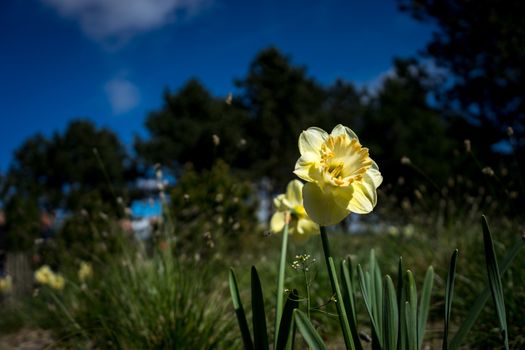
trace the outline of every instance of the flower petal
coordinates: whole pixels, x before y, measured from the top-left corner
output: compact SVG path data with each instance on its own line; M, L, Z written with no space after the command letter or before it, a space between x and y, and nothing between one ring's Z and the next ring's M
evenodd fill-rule
M283 194L279 194L274 198L273 203L274 206L277 211L284 211L288 209L285 202L285 195Z
M293 173L302 179L308 182L316 182L323 178L320 169L317 167L315 162L311 162L307 161L304 157L300 157L297 161Z
M303 156L309 161L314 161L320 158L321 147L328 138L328 133L321 129L316 127L311 127L301 133L299 139L299 148L301 156Z
M316 185L311 183L306 183L303 188L303 200L305 209L308 215L312 220L320 225L327 226L336 224L343 220L349 213L347 209L338 205L331 194L322 192L320 188Z
M297 233L300 235L309 236L307 235L319 234L320 230L319 225L312 221L311 219L307 218L302 218L298 220L297 227Z
M302 193L303 183L298 180L291 180L287 186L286 193L286 199L291 206L293 207L298 206L302 206L303 202L302 197Z
M366 214L372 211L375 206L377 202L377 197L376 188L373 181L371 177L365 174L362 181L354 184L353 185L354 190L352 198L347 207L348 210L355 213L362 214Z
M351 139L358 139L357 135L349 128L340 124L336 125L338 126L335 126L330 135L331 136L337 136L345 134Z
M368 169L366 173L372 180L376 188L380 186L383 180L383 178L375 161L372 161L372 166Z
M334 199L338 206L349 209L348 208L349 204L353 197L353 194L354 190L353 186L348 186L344 187L334 187L332 188L332 192Z
M293 172L296 175L300 178L306 181L313 181L309 174L310 170L310 167L314 165L301 157L296 161L295 168Z
M271 232L276 233L280 233L284 227L285 225L285 218L286 213L284 212L276 212L272 217L270 223L270 228Z

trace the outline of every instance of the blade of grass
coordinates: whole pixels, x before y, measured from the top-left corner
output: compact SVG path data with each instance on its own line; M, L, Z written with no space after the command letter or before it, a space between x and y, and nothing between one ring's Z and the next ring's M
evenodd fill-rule
M490 295L490 289L487 285L478 296L470 309L466 319L463 322L451 342L449 348L453 350L458 349L467 335L470 331L482 310ZM525 237L522 237L522 239L512 246L503 259L500 269L500 274L502 275L507 271L519 252L525 245Z
M268 341L266 321L264 306L264 301L262 289L259 277L255 266L252 266L251 273L251 280L252 314L253 327L254 337L254 349L259 350L268 350Z
M384 319L383 326L384 333L383 337L385 346L385 349L394 349L397 347L398 333L398 313L397 298L395 288L391 277L387 275L385 278L384 301L384 306L383 315Z
M508 331L504 299L503 288L496 255L490 230L485 216L483 215L481 220L482 224L486 263L489 283L493 300L496 308L501 330L501 334L504 340L504 345L507 350L509 349L508 338Z
M431 293L433 285L434 275L433 267L431 265L427 270L424 281L418 313L418 349L421 349L424 338L425 331L429 310L430 305Z
M237 318L241 333L241 335L245 349L249 350L253 349L253 344L245 313L241 300L236 279L235 275L234 270L230 268L229 279L229 284L231 296Z
M293 313L294 309L298 308L298 302L299 296L297 290L294 289L288 296L282 313L282 317L278 331L276 336L277 340L275 344L277 350L281 350L286 348L286 347L292 326L293 318Z
M342 281L343 297L346 309L348 316L350 327L355 344L357 350L361 350L362 346L359 337L355 305L355 287L353 279L353 271L351 261L349 257L345 260L341 261L340 269L341 271Z
M281 317L283 310L284 283L285 276L286 258L288 237L289 225L287 220L282 233L281 257L280 255L279 271L277 281L276 301L275 318L275 323L274 330L275 334L274 341L274 348L277 348L277 340L278 338L277 334L280 328Z
M458 253L457 248L452 254L447 277L445 295L445 304L444 327L443 342L442 346L443 350L448 349L448 332L450 321L452 303L454 287L456 268L456 264Z
M308 345L312 350L323 350L327 349L322 339L317 332L313 326L310 321L304 313L298 309L295 309L293 313L294 313L294 320L297 327L299 331Z

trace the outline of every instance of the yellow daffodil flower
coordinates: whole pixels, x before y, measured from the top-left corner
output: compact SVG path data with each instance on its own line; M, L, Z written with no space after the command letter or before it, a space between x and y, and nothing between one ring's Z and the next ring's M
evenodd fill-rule
M0 293L6 293L12 290L12 280L11 276L7 275L7 276L0 278Z
M53 275L48 283L50 287L56 290L61 290L63 289L65 284L65 280L64 277L59 274L53 274Z
M54 289L59 290L63 289L65 284L65 278L59 274L53 272L48 265L42 265L39 269L35 271L34 275L35 279L38 283L43 285L47 285Z
M54 274L48 265L44 265L37 269L34 274L35 280L39 283L43 285L49 284L49 280L50 281L54 275Z
M303 185L299 180L292 180L287 186L286 193L278 195L274 200L274 204L276 211L272 217L270 223L270 228L273 233L278 233L282 231L287 220L289 220L289 234L297 238L306 237L310 235L319 233L319 226L309 218L303 205L303 197L302 193Z
M83 282L89 278L92 277L93 273L92 265L89 263L85 262L81 262L80 267L78 273L79 280Z
M296 163L294 173L299 177L307 182L304 186L302 191L306 212L312 220L323 226L333 225L339 223L351 212L362 214L371 213L377 202L377 187L381 184L383 179L376 164L369 156L369 151L361 145L355 133L349 128L339 124L329 134L320 128L312 127L301 133L299 140L299 148L301 156Z

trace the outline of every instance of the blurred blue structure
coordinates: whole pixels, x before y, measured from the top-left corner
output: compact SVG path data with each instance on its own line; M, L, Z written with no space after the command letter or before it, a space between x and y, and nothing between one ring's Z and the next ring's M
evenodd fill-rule
M133 219L144 218L157 218L161 217L162 213L162 204L159 198L155 199L143 200L133 200L130 207L131 211L131 215Z

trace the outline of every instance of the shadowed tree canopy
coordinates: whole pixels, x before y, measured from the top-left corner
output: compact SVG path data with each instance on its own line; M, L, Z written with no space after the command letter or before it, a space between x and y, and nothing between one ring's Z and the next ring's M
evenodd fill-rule
M381 170L387 183L394 183L399 176L406 173L406 167L401 165L400 160L403 156L407 157L437 180L444 180L450 173L450 159L452 152L452 141L447 138L447 125L438 110L430 107L427 101L432 85L426 72L412 60L398 60L394 61L395 73L391 76L387 77L378 91L369 97L367 112L365 116L363 133L361 139L370 148L372 156L381 166ZM448 158L447 163L442 161Z
M192 163L196 170L209 169L217 158L225 160L234 170L246 173L253 179L269 178L273 184L285 185L293 176L292 171L299 154L297 144L298 137L301 131L311 126L319 126L329 130L337 123L353 124L352 114L360 110L359 95L352 85L339 81L326 90L306 74L306 69L291 64L290 59L273 47L260 52L250 65L246 77L235 82L240 91L230 104L222 98L213 97L197 80L191 80L174 94L166 92L164 96L164 105L160 110L150 113L145 123L150 135L148 139L137 138L135 144L137 152L144 162L151 164L160 163L178 171L186 163ZM217 135L220 142L215 144L213 135Z
M255 161L252 165L252 171L261 176L266 176L283 186L293 177L292 171L299 154L297 146L297 142L300 132L310 126L317 125L322 126L323 106L325 98L325 91L311 78L307 77L305 68L292 66L289 58L285 56L275 48L270 48L260 52L251 64L246 77L237 81L237 86L241 89L240 104L249 114L250 118L247 131L249 136L248 149L249 155Z
M70 123L64 133L56 133L49 139L40 134L30 138L19 148L15 152L14 160L7 174L6 186L8 191L24 198L38 201L42 205L52 208L61 207L76 209L81 205L81 199L86 195L95 193L102 198L111 199L123 189L127 173L127 156L125 150L115 133L106 128L97 128L91 121L77 120Z
M144 162L151 164L159 163L179 172L184 164L191 163L198 170L211 168L215 158L219 157L231 164L235 164L244 147L243 132L247 119L244 112L228 104L222 99L215 98L196 80L191 80L174 94L166 92L164 96L164 105L160 110L149 113L145 125L151 136L146 140L136 138L135 145L137 152Z
M352 84L340 79L326 89L325 100L323 106L325 113L318 125L329 132L335 125L340 124L349 126L359 135L362 131L364 127L364 114L366 110L366 97L364 92L358 89Z
M424 21L433 21L438 24L438 29L430 43L426 47L425 54L433 58L438 66L444 68L453 76L442 85L442 102L449 108L458 110L472 122L479 127L485 141L491 144L506 138L506 127L511 126L515 130L514 138L522 156L525 149L525 22L522 17L525 12L525 2L517 0L498 1L494 0L471 1L467 0L400 0L400 8L409 12L417 19Z

